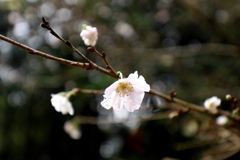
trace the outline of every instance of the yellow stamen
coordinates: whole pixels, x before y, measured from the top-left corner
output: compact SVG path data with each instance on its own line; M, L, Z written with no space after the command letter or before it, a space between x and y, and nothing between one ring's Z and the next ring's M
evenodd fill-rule
M134 89L131 83L129 82L120 82L117 87L116 90L116 91L119 95L120 97L124 97L125 95L129 96L132 91L133 93Z

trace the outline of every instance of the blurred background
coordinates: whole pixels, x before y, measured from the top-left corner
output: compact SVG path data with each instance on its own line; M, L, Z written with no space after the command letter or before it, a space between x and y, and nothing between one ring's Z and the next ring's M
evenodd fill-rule
M173 90L177 90L177 97L186 101L200 105L208 98L212 96L217 96L222 99L221 109L231 110L229 102L225 100L225 95L230 94L238 98L240 94L239 82L240 74L239 26L240 22L240 1L234 0L211 1L201 0L97 0L0 0L0 34L6 36L33 48L53 55L71 60L82 61L80 57L46 30L40 27L41 17L45 17L57 33L71 42L79 50L97 64L104 66L103 61L93 53L88 53L84 44L79 35L82 29L82 24L96 26L99 32L99 37L96 48L100 51L105 51L110 62L115 70L120 71L126 76L137 70L155 90L168 94ZM72 160L87 159L142 160L146 159L161 160L234 159L239 159L240 140L238 126L232 123L226 127L222 127L215 124L215 117L190 111L172 119L168 118L169 113L174 112L179 106L169 103L158 97L146 94L143 105L139 111L130 114L125 112L115 114L110 110L106 110L100 106L102 95L79 94L71 99L75 112L74 116L64 115L55 111L50 102L51 94L70 90L77 87L84 89L98 89L103 90L116 80L115 79L93 70L87 71L81 68L66 66L44 58L28 54L24 51L1 40L0 42L0 160L42 160L65 159ZM67 121L71 124L77 124L77 136L73 137L66 132Z

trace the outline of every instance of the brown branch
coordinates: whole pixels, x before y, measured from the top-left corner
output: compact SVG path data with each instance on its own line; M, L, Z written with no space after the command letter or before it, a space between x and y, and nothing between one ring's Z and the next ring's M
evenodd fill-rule
M88 69L89 67L89 63L82 63L74 61L72 61L61 58L56 57L49 54L47 54L43 52L39 51L27 46L20 43L4 36L0 34L0 39L20 48L26 51L30 54L31 54L43 57L49 59L59 62L63 64L69 65L72 66L76 66Z
M172 97L159 92L154 90L150 90L150 92L149 93L160 97L170 102L178 104L182 106L191 110L203 113L206 113L212 115L223 115L235 121L240 121L240 117L238 116L232 116L230 112L225 111L218 109L217 112L211 112L203 107L204 106L200 106L190 103L187 102L176 98L172 98Z
M115 78L118 78L118 75L115 74L110 71L95 64L76 62L77 61L72 61L61 58L56 57L34 49L18 42L4 36L0 34L0 39L9 43L13 45L26 51L27 51L27 53L39 56L56 61L66 65L73 66L82 67L80 68L89 69L94 69L104 73L111 76Z
M97 65L91 61L86 58L86 60L90 63L82 63L74 61L72 61L61 58L56 57L34 49L15 41L2 35L0 35L0 39L1 39L18 47L22 49L27 51L30 54L32 54L47 58L67 65L81 67L87 69L94 69L104 73L111 76L115 78L120 78L117 74L113 69L105 58L105 53L101 54L94 48L94 52L98 54L105 62L107 66L107 69L101 67ZM236 121L240 121L240 117L238 116L232 116L230 112L219 110L218 111L213 113L208 110L207 111L204 107L193 104L187 102L176 98L172 96L166 95L162 93L158 92L154 90L150 90L150 92L149 93L160 97L170 102L178 104L188 109L203 113L206 113L212 115L224 115L231 119ZM72 46L70 42L65 40L62 38L51 29L48 22L44 19L43 18L43 23L40 25L44 28L48 29L55 36L61 40L67 45L71 47L74 51L84 56L85 57L82 53L77 50L74 46ZM102 94L102 91L92 90L80 90L81 93L96 94Z
M78 88L77 92L78 94L82 93L87 94L102 94L105 92L102 90L96 90L86 89L82 89Z
M117 73L113 68L108 61L106 57L106 54L103 50L102 54L94 47L88 47L88 51L90 52L94 52L95 53L103 60L106 65L107 70L108 69L113 73L117 75L119 75Z
M215 116L219 115L223 115L227 117L232 120L236 121L240 121L240 117L238 116L234 116L229 112L222 110L218 109L216 112L212 112L206 109L202 106L196 105L179 99L174 97L174 99L171 95L167 95L151 89L149 93L153 95L155 95L164 99L170 103L174 103L179 105L183 107L197 112L204 113ZM93 90L79 89L79 93L96 94L103 94L103 91L101 90Z
M56 33L51 27L49 22L43 17L42 18L42 23L40 25L41 27L46 29L50 31L51 34L60 40L69 47L76 53L88 62L90 66L89 69L93 68L102 72L103 72L103 71L103 69L106 70L103 68L101 67L96 64L89 59L73 46L70 41L66 40ZM108 63L107 67L107 71L105 71L104 72L107 72L107 74L112 76L113 77L118 78L118 75ZM99 56L103 59L106 63L106 61L105 57L104 57L100 55ZM96 53L96 50L94 46L94 50ZM98 51L97 52L100 54ZM109 66L111 67L108 67Z

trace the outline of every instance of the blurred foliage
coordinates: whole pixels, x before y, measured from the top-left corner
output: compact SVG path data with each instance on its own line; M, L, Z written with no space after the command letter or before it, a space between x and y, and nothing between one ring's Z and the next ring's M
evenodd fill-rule
M167 94L173 90L177 90L177 97L193 103L202 105L205 99L214 95L220 97L224 102L220 107L230 110L228 103L224 101L225 94L230 94L236 97L240 97L239 82L240 75L239 50L239 36L240 2L235 0L210 1L204 0L199 1L195 0L103 0L99 1L83 0L8 0L0 1L0 33L8 37L41 51L63 58L81 61L81 59L66 46L39 26L43 16L48 20L55 31L70 41L82 52L98 64L104 65L102 61L92 53L88 53L79 35L82 24L86 23L97 27L99 32L99 39L96 47L100 51L104 50L109 60L114 68L123 72L125 76L137 70L153 88ZM77 87L87 89L103 89L112 83L114 79L100 73L67 66L39 57L31 55L0 40L0 88L2 92L0 96L0 159L37 160L62 159L154 159L225 159L239 150L239 133L236 127L229 126L228 130L215 126L214 117L192 112L181 115L175 119L160 118L159 120L142 122L139 127L132 130L122 124L101 126L88 124L81 124L82 136L80 140L73 140L63 131L63 125L66 120L72 119L71 115L64 116L56 112L50 103L50 95ZM101 111L99 104L103 96L82 94L71 99L75 109L75 115L91 116L95 117L110 114L111 111ZM144 112L151 114L165 113L167 107L177 107L158 98L147 95L144 101L148 109Z

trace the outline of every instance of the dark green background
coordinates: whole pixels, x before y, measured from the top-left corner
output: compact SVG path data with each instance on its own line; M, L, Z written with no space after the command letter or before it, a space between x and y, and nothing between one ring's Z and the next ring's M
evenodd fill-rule
M100 1L82 0L31 0L27 1L19 0L10 0L8 1L0 1L0 34L8 37L39 50L53 55L71 60L83 61L66 46L50 35L47 30L39 27L42 15L49 21L53 28L97 64L104 66L101 60L92 53L88 53L84 44L79 35L81 28L81 24L86 23L97 27L99 32L99 39L96 47L100 52L104 50L114 69L121 71L125 76L137 70L153 88L167 94L173 90L177 90L177 97L192 103L202 105L205 99L215 95L221 98L224 102L221 107L228 110L230 109L224 98L227 93L237 97L240 97L239 80L240 76L239 45L240 2L235 0L210 1L166 0L104 0ZM163 159L169 157L180 159L201 159L208 150L215 146L216 139L214 135L220 131L215 129L214 118L203 114L185 114L173 120L164 119L142 122L139 128L134 132L130 132L126 126L120 124L108 126L108 130L100 129L97 125L81 124L82 136L80 140L73 140L64 132L63 127L64 121L74 118L68 115L64 116L56 112L50 103L50 95L77 87L87 89L104 89L116 80L93 70L87 71L83 69L63 65L44 58L31 55L0 40L0 133L0 159L9 160L33 160L66 159L70 160L81 159L107 159L99 153L101 147L105 144L113 143L118 149L108 159ZM75 109L75 116L81 115L98 117L97 107L103 97L83 94L73 98L72 102ZM164 113L169 103L158 104L155 96L147 95L144 101L150 101L151 107L145 112ZM183 130L190 122L202 124L209 133L211 138L207 141L204 130L199 129L198 134L191 134L187 137ZM21 28L16 35L17 29L25 26L28 32L24 33ZM56 40L56 45L51 45L50 39ZM223 152L221 148L215 150L219 153ZM19 36L19 31L25 34ZM68 19L70 11L72 16ZM49 11L43 10L49 7Z

